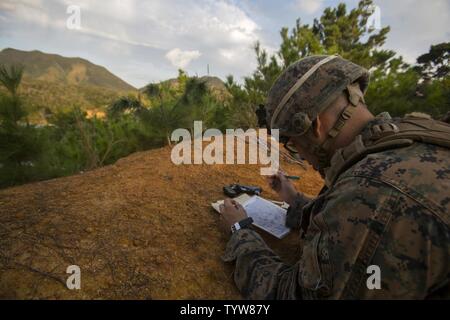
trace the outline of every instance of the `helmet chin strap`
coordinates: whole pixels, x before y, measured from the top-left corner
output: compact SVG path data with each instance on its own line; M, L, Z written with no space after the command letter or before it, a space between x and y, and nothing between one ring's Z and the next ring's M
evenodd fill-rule
M320 171L322 171L330 165L330 160L332 155L331 150L336 138L345 124L352 116L360 100L364 102L363 95L357 83L355 83L347 86L348 97L349 103L342 112L333 127L328 131L327 136L323 142L319 145L317 145L312 148L312 152L318 159L318 166Z

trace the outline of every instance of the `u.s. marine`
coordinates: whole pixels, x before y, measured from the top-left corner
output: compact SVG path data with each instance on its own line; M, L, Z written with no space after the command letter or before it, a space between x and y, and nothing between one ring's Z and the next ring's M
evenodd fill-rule
M364 100L364 94L369 82L368 70L338 56L311 56L292 64L275 82L269 93L267 101L267 122L271 129L279 129L282 140L289 149L294 149L315 168L320 171L325 181L325 186L315 199L310 199L295 190L281 173L268 178L270 184L283 200L290 204L286 224L299 230L302 246L302 256L293 266L285 264L246 223L231 235L223 259L228 262L235 262L234 281L245 299L420 299L450 296L450 126L421 114L412 114L400 119L393 119L386 112L374 117L368 110ZM246 219L245 209L228 199L222 209L223 224L228 228ZM381 272L380 290L367 287L367 267L376 265Z

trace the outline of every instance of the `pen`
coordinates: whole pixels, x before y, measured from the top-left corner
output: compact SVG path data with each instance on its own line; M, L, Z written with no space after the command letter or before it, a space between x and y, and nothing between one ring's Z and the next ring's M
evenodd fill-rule
M288 179L294 180L298 180L301 178L299 176L285 175L284 176Z

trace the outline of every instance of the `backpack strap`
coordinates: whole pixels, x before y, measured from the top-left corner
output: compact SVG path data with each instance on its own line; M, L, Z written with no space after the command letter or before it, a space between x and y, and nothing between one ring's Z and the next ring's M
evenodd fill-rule
M325 169L325 184L329 189L341 174L369 154L381 152L386 150L406 147L411 145L415 142L421 142L435 145L450 149L450 125L430 118L420 116L413 114L402 119L398 122L386 121L379 124L372 125L364 135L359 135L347 146L336 151L331 160L331 165Z
M411 145L415 142L410 139L399 139L388 141L370 146L366 146L363 141L360 134L350 145L345 148L338 150L333 156L330 167L325 170L325 185L330 188L341 174L348 169L354 164L358 162L368 155L368 154L380 152L391 149L406 147Z

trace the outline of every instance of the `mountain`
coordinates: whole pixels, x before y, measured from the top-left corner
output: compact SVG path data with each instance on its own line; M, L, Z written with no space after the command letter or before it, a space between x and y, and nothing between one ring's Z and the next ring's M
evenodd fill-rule
M82 85L95 86L112 90L125 91L134 90L136 89L110 72L106 68L94 64L82 58L71 58L65 57L55 54L48 54L37 50L31 51L23 51L10 48L0 51L0 63L5 65L20 64L25 67L25 78L36 80L42 80L53 83L63 83L71 85Z
M11 65L20 64L24 66L24 76L19 88L19 94L32 111L29 120L34 123L46 123L45 114L71 110L75 105L88 112L88 116L96 115L100 117L104 116L105 108L122 95L126 95L132 92L136 92L136 89L110 72L106 68L94 64L82 58L69 58L54 54L49 54L38 51L24 51L8 48L0 51L0 65ZM6 89L0 85L0 93L5 93Z

